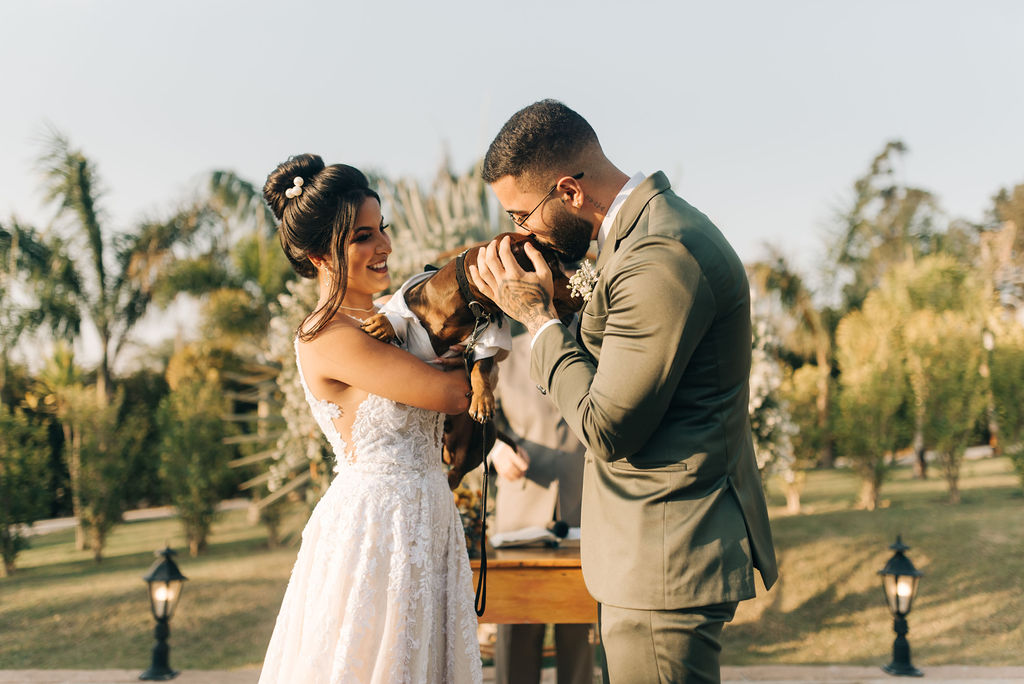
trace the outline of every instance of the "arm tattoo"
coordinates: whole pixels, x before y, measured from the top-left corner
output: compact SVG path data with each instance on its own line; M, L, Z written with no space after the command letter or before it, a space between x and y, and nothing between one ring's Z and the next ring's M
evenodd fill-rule
M501 283L499 294L501 307L513 318L523 323L532 331L537 327L556 316L551 313L551 296L542 286L536 283L518 280L506 280Z

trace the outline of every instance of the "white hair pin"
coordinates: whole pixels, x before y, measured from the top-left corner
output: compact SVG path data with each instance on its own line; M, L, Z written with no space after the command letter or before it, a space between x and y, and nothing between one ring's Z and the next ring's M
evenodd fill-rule
M302 188L304 181L301 176L296 176L293 180L293 187L287 189L284 194L288 198L292 198L296 197L302 193Z

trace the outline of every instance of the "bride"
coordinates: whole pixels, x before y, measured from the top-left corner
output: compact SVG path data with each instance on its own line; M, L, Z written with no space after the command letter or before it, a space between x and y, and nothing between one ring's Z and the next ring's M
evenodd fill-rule
M375 340L360 330L361 320L374 312L373 297L391 283L386 260L392 249L377 196L360 170L341 164L325 166L320 156L305 154L284 161L268 176L263 195L280 223L280 242L297 274L318 280L319 303L300 325L295 342L297 368L313 415L334 450L337 474L303 531L301 545L261 671L260 683L422 682L441 683L480 682L482 677L468 558L461 524L439 455L444 415L467 410L469 385L463 372L448 372L423 362L402 349Z

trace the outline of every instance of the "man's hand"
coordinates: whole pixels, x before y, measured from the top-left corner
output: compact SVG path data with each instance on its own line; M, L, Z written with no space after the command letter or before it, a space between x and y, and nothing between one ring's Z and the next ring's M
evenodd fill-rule
M491 460L499 476L511 482L522 478L529 466L529 458L526 452L519 446L514 450L503 441L497 440L490 454Z
M464 356L465 346L461 344L458 344L449 346L448 355L435 357L430 363L434 364L446 371L458 370L460 369L465 370L466 366L466 362Z
M532 336L545 322L558 318L552 302L553 285L551 272L540 252L529 243L524 245L524 251L534 265L535 272L524 271L511 253L509 237L505 237L498 241L493 241L478 252L476 265L469 265L469 272L476 286L508 315L524 324Z

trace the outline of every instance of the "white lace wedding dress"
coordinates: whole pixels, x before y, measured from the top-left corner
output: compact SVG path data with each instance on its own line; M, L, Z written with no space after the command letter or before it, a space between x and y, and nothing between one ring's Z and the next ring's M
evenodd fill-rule
M463 530L440 458L442 415L370 394L358 407L352 428L352 444L347 446L332 421L341 414L336 404L313 397L299 365L299 374L313 415L335 451L338 474L307 523L259 680L261 684L420 683L444 684L482 681L472 590L472 581Z

